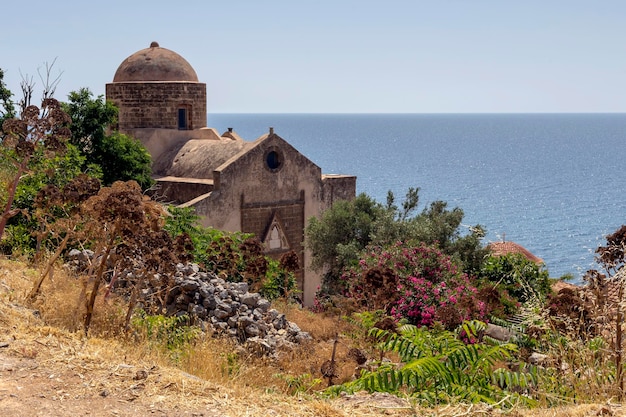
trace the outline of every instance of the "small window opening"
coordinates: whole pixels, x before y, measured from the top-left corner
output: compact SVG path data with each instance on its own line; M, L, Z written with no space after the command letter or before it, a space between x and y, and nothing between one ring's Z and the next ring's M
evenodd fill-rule
M282 161L282 159L278 152L274 151L270 151L267 155L266 160L267 165L270 170L276 170L281 167Z
M181 130L185 130L189 129L188 114L188 110L185 108L179 108L178 111L178 129Z

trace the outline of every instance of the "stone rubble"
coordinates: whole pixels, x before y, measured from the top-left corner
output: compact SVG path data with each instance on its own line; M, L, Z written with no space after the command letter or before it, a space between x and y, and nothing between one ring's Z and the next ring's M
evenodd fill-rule
M168 316L188 315L193 319L203 323L219 334L225 334L237 340L258 354L271 355L282 349L292 349L296 345L311 339L310 335L302 330L294 323L287 320L285 315L271 308L271 303L257 292L249 292L248 284L244 282L231 283L217 277L213 274L200 271L197 264L178 264L174 279L175 283L166 302L166 311Z
M184 264L178 263L173 278L174 284L167 299L165 308L167 316L189 316L192 322L198 324L206 331L212 331L219 335L225 335L233 338L253 353L265 356L276 356L279 351L294 349L296 345L310 340L311 336L299 328L297 324L288 321L284 315L271 307L271 303L257 292L249 292L249 285L244 282L228 282L211 273L200 271L198 264ZM68 264L75 267L85 267L93 253L85 253L77 250L69 253ZM152 290L148 288L143 291L144 304L149 302Z

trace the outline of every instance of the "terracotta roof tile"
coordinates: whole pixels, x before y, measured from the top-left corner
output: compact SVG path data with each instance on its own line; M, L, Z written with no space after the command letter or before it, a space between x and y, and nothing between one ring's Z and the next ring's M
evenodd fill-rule
M495 256L502 256L513 253L517 253L521 254L529 260L535 263L540 264L544 263L543 259L540 258L531 253L531 252L522 246L514 242L508 241L504 241L502 242L494 242L490 243L487 247L491 252Z

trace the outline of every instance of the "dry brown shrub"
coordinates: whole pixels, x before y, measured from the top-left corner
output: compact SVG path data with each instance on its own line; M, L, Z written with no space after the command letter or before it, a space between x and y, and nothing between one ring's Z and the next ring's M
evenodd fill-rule
M398 298L396 289L398 285L398 277L396 273L388 267L382 266L373 266L362 273L362 281L362 304L370 310L383 310L388 311L391 305L395 304Z
M596 336L596 327L594 321L598 317L593 317L594 312L590 309L590 305L581 298L581 289L568 288L561 288L556 294L550 294L547 301L547 308L551 325L561 333L570 335L574 337L579 337L586 339Z
M276 360L261 358L236 345L231 340L208 337L184 349L180 360L175 363L182 370L203 379L217 383L242 394L251 389L267 390L283 393L290 392L284 377L299 378L308 373L307 382L313 383L313 379L322 379L320 371L323 362L330 358L332 351L332 340L298 347L288 351L281 351ZM353 359L348 355L349 345L342 340L337 347L336 357L338 377L334 380L338 383L347 382L353 378L356 365ZM312 386L309 392L322 390L327 386L321 383Z
M326 402L321 401L311 402L311 410L316 416L321 417L344 417L346 414L338 410L330 404Z

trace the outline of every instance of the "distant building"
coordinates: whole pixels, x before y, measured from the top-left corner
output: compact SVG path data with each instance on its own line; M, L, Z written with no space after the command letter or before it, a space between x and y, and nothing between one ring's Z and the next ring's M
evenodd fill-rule
M531 253L531 252L522 246L514 242L508 241L503 241L499 242L491 242L487 247L490 251L493 256L504 256L510 254L520 254L530 261L536 264L544 264L544 260L540 258Z
M321 277L309 269L310 256L303 243L305 226L310 217L319 215L336 201L355 198L357 177L346 175L323 175L320 168L300 153L271 129L253 142L243 140L231 127L220 135L215 129L207 127L206 84L199 82L196 72L182 56L153 42L150 47L134 53L121 63L111 83L106 85L106 98L119 106L118 130L138 138L147 148L153 158L153 175L159 186L158 199L183 207L194 207L202 219L203 225L229 231L253 232L264 244L268 255L278 258L282 254L293 249L298 255L301 268L297 274L305 305L312 305Z

